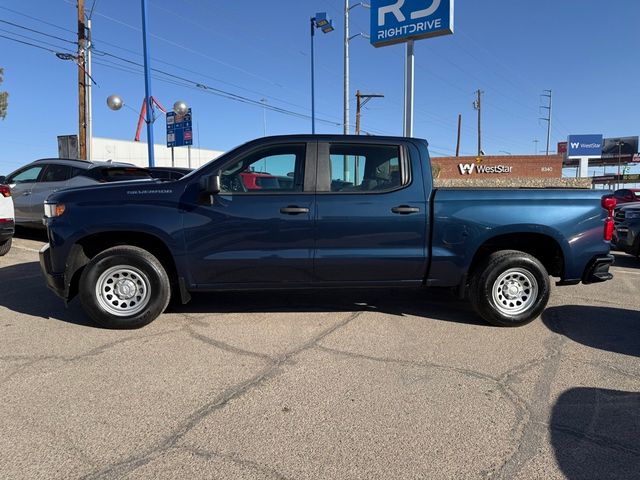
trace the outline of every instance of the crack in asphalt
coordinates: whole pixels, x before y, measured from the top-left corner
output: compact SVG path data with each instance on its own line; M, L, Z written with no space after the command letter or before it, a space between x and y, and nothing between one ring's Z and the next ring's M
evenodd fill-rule
M143 452L82 477L86 479L96 479L120 477L134 471L138 468L151 462L162 453L176 446L177 442L181 439L203 420L214 412L226 406L230 401L241 397L276 376L282 371L281 367L288 363L291 359L299 354L316 346L322 339L356 319L363 312L353 312L343 320L324 330L296 348L274 358L274 361L248 379L230 387L215 397L211 402L207 403L194 411L163 440Z
M230 461L241 466L270 476L277 480L293 480L292 477L288 477L274 469L265 465L262 465L256 462L238 457L239 456L228 454L224 454L217 452L209 451L185 445L186 446L176 446L175 450L184 450L198 457L210 460L217 458Z
M178 329L174 329L141 336L135 336L133 335L97 346L84 353L72 356L64 355L18 355L0 356L0 360L15 361L24 360L28 362L17 367L7 375L0 380L0 387L4 386L11 378L21 371L41 362L52 361L57 361L65 363L71 363L100 355L121 344L138 341L179 332L182 328ZM48 372L56 371L58 369L53 369Z
M539 446L544 438L546 431L543 425L547 415L551 386L556 376L560 363L562 346L567 342L566 336L559 334L553 334L546 342L545 348L547 352L543 370L534 386L533 400L527 407L528 417L521 434L517 447L513 453L505 457L503 465L495 473L497 478L506 479L515 478L522 468L526 464L537 455ZM554 311L552 321L559 326L559 319ZM507 374L504 381L509 381Z
M316 348L331 354L372 361L427 368L432 368L445 371L453 372L479 379L492 383L500 390L503 395L514 407L515 422L511 429L515 442L519 442L529 421L531 414L530 406L519 394L514 391L506 381L496 377L473 370L445 365L439 364L434 362L397 359L385 357L379 357L345 351L328 347L319 344ZM501 468L500 465L483 471L484 476L491 476L494 471ZM511 457L518 448L514 446L514 452L510 453L507 458Z
M229 344L209 337L196 332L188 325L184 329L189 335L189 336L194 339L219 349L232 353L260 359L270 363L275 363L277 359L267 354L256 352L239 348Z

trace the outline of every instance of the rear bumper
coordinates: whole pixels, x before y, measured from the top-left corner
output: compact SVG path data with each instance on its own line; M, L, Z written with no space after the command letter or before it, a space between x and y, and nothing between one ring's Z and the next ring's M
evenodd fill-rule
M65 278L65 274L57 274L52 272L51 266L50 249L49 244L47 244L40 250L39 254L40 266L47 285L57 295L64 300L66 300L67 292Z
M610 266L615 262L613 255L604 255L593 258L586 268L582 278L582 283L587 284L603 282L612 279L613 275L609 271Z

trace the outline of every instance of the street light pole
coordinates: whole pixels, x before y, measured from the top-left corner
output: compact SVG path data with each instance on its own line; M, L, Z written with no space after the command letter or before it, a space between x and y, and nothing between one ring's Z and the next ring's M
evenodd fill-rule
M618 142L618 164L617 185L617 189L623 188L624 185L623 185L621 177L621 150L624 143L621 139Z
M350 77L350 61L349 44L351 40L357 36L369 36L361 33L354 36L350 36L350 10L359 6L366 8L371 8L369 4L362 2L350 6L350 0L345 0L344 23L345 21L344 36L344 73L343 112L343 132L345 135L350 133L350 107L349 103Z
M320 12L310 19L311 50L311 92L312 114L312 134L315 134L315 76L314 53L314 45L315 29L317 28L321 29L324 34L329 33L334 30L331 20L327 19L327 16L325 12Z
M147 25L148 21L147 14L147 0L141 0L142 16L143 51L144 55L145 96L146 108L147 138L148 146L148 157L149 167L155 167L154 152L153 121L153 105L151 88L150 59L148 44L148 40Z
M313 16L310 21L311 39L311 97L312 119L312 134L315 134L315 77L314 54L314 48L315 26L315 19Z
M344 30L344 81L343 104L343 134L347 135L350 129L349 124L350 117L349 104L349 84L350 68L349 61L350 63L349 54L349 19L350 5L349 7L350 0L345 0L345 8L344 19L345 23Z

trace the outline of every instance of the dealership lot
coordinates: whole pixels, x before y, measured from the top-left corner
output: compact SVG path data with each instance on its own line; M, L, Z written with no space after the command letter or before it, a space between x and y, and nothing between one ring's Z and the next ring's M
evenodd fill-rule
M68 308L44 287L37 261L39 237L16 238L12 251L0 260L0 461L2 476L8 478L493 478L635 478L640 468L640 261L618 254L614 280L598 285L555 288L544 317L521 329L490 328L446 291L410 292L399 291L282 293L231 293L197 296L188 306L176 307L146 328L132 331L110 331L92 327L75 301Z

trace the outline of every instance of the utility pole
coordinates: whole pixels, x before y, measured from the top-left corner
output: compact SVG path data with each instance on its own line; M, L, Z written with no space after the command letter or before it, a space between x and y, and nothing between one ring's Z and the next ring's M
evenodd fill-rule
M384 98L384 95L380 94L363 94L358 90L356 93L357 102L356 121L356 135L360 135L361 127L361 113L362 107L368 103L371 99L376 98Z
M477 131L478 139L477 155L478 157L482 155L481 129L481 117L482 101L481 97L484 92L479 89L476 92L477 98L474 102L473 106L478 113L477 116L477 122L478 126Z
M85 54L86 43L85 10L85 4L84 0L77 0L78 22L78 53L77 57L78 71L78 88L79 102L78 101L79 114L78 154L81 160L87 160L87 128L86 85Z
M87 18L87 31L86 54L85 62L86 66L86 76L85 80L86 86L86 123L87 139L86 144L87 153L86 157L90 162L92 159L93 127L92 114L92 88L93 84L92 73L92 54L91 50L92 46L91 25L91 18Z
M540 108L547 110L547 116L539 119L547 122L547 132L546 153L548 157L550 150L550 134L551 130L552 108L552 90L548 89L540 96L548 98L548 105L542 105Z
M460 113L458 116L457 141L456 146L456 157L460 156L459 155L460 150L461 134L461 130L462 116Z

